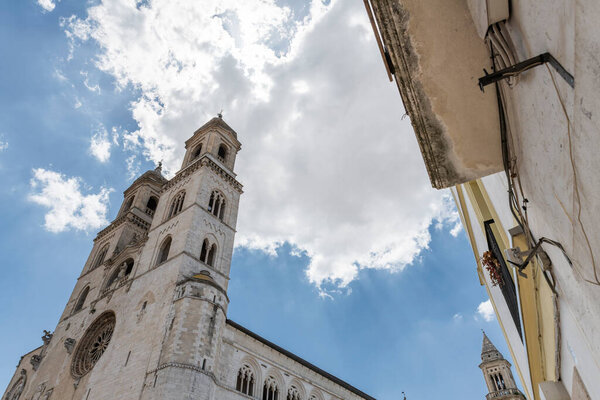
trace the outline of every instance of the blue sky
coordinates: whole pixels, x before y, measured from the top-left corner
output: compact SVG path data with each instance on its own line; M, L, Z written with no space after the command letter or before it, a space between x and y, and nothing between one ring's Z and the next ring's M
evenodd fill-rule
M497 323L479 305L488 299L477 278L472 253L448 196L430 187L417 146L394 85L388 82L361 2L265 2L244 6L231 2L144 1L108 0L103 2L11 0L0 3L0 109L0 177L5 187L0 193L1 304L0 387L5 388L21 355L40 344L41 329L53 329L88 255L95 233L118 213L123 192L135 176L163 160L168 173L175 173L183 153L183 143L196 128L223 108L227 122L237 130L244 145L235 169L246 189L240 204L237 240L231 271L229 317L237 322L380 399L397 399L404 390L410 398L477 398L487 393L478 367L482 328L507 357L508 353Z

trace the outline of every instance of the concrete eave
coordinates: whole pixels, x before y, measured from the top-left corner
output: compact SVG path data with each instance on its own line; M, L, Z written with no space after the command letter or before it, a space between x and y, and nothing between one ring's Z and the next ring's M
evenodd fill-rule
M483 73L483 68L490 68L489 55L484 41L478 36L466 2L441 0L370 0L382 40L389 55L397 85L407 113L410 117L431 182L432 186L439 189L449 187L503 170L497 106L494 89L490 88L483 94L479 89L477 80Z

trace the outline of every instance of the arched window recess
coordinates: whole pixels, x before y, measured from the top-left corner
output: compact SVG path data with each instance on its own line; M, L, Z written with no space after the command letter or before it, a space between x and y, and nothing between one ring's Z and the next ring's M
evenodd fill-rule
M286 400L301 400L301 397L299 389L296 387L297 386L291 385L288 391L287 397Z
M185 191L181 191L174 197L169 208L169 212L167 218L170 218L178 214L182 211L185 198Z
M218 149L218 159L223 162L225 162L227 158L227 148L224 144L220 144L219 148Z
M151 216L153 216L156 210L158 202L158 200L155 196L151 196L147 201L145 213Z
M217 245L214 243L211 245L208 239L204 239L201 250L200 256L200 260L206 264L214 267L215 260L217 251Z
M274 377L270 376L265 380L263 387L263 391L262 400L279 400L279 389L276 381Z
M200 155L202 151L202 143L200 143L194 150L192 154L191 162L192 162L197 159Z
M133 269L134 264L134 260L131 258L129 258L117 266L111 274L104 287L103 291L105 292L111 289L118 287L125 282L130 275Z
M122 213L120 214L124 214L132 207L135 197L136 196L132 195L127 200L122 210Z
M208 211L221 220L223 220L225 209L226 204L224 195L222 195L219 191L215 190L211 193L208 206Z
M236 390L246 395L253 396L255 383L255 377L253 372L251 368L246 363L239 369L236 382Z
M170 236L169 235L162 243L160 247L157 259L156 265L162 264L163 262L167 261L169 254L170 249L172 240Z
M99 251L96 255L92 264L91 270L92 269L94 269L101 265L104 261L109 248L109 244L105 244Z
M73 309L73 313L75 313L79 311L83 308L86 299L90 289L89 286L86 286L81 293Z

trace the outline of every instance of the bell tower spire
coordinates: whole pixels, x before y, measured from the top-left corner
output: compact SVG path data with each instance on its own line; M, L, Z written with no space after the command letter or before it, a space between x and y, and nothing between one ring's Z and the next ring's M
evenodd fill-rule
M495 400L525 400L525 397L517 387L511 371L511 365L496 348L486 334L483 331L483 338L481 358L482 362L479 367L482 371L489 392L486 398L492 398Z

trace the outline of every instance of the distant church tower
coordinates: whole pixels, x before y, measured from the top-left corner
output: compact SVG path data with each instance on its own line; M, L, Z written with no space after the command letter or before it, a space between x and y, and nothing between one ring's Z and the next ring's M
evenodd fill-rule
M125 190L123 203L115 219L95 237L93 247L53 333L44 331L43 345L22 356L2 400L345 400L374 399L352 386L226 318L229 301L227 293L238 211L238 202L243 190L233 171L237 154L241 147L236 133L219 115L202 126L185 143L186 151L181 168L170 180L163 177L160 166L141 175ZM69 251L69 244L65 243L63 251Z
M479 366L483 373L489 393L485 396L489 400L523 400L526 398L517 387L511 371L511 365L496 348L484 332L483 337L482 351L481 356L482 362Z

